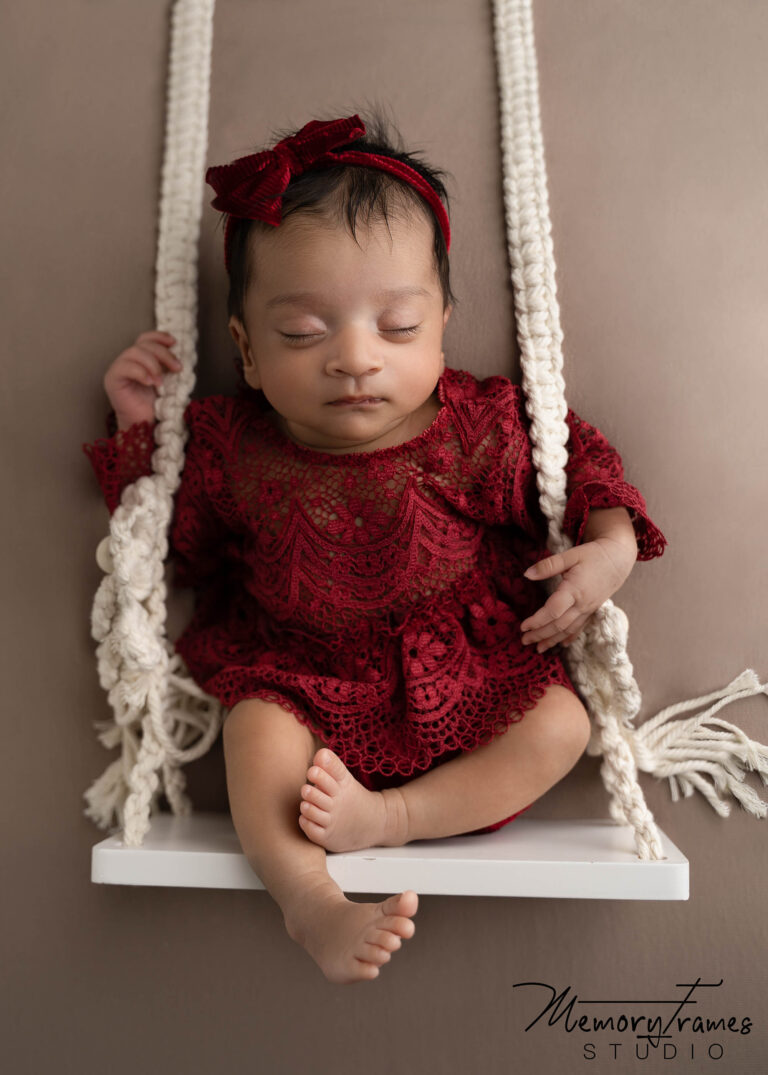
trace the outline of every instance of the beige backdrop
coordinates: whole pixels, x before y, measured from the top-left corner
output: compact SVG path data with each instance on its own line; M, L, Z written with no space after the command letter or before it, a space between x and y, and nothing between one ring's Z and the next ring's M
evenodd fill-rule
M750 1075L768 1070L766 1007L765 825L740 810L722 820L701 797L673 804L667 783L643 781L655 818L691 860L691 900L685 903L421 897L416 936L373 983L332 987L284 931L278 909L266 893L103 887L89 881L90 848L104 835L83 815L82 793L112 757L97 743L92 723L108 714L96 674L88 617L100 575L93 554L109 520L80 444L102 434L106 403L100 381L109 362L153 322L153 263L163 131L169 2L34 1L6 6L0 68L3 90L3 394L5 711L2 1052L11 1075L244 1072L439 1073L713 1071ZM748 0L535 0L534 11L569 403L610 437L670 543L662 560L638 564L616 599L631 618L629 646L647 717L666 705L716 689L749 666L768 680L766 401L767 208L765 195L768 7ZM222 163L264 141L273 128L304 124L316 109L348 114L372 101L385 104L409 141L453 174L453 275L459 302L446 339L449 365L519 378L502 213L496 81L488 0L390 0L383 6L346 0L220 0L215 23L209 163ZM635 1061L632 1032L590 1034L532 1022L547 996L515 983L537 981L603 1002L671 999L697 977L714 984L686 1014L754 1020L752 1033L675 1034L676 1059ZM219 232L214 211L205 209L202 251L200 395L233 388ZM534 806L532 816L607 816L598 760L585 757L563 783ZM188 771L197 808L227 808L220 746ZM768 698L732 704L723 715L763 742L768 741ZM596 1059L584 1059L584 1040L596 1042ZM706 1059L713 1042L724 1049L723 1059Z

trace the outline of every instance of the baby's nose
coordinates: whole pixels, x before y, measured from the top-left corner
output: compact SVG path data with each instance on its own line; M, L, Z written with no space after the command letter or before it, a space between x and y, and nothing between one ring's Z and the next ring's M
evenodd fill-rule
M377 335L357 326L352 326L338 333L329 361L330 372L352 376L360 376L381 369L382 364L381 351L381 343Z

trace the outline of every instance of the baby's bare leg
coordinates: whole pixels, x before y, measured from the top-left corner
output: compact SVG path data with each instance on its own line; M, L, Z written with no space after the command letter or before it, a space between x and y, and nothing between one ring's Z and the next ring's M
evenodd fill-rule
M507 817L538 799L570 771L584 752L590 735L589 718L580 700L564 686L552 685L535 707L490 742L469 753L457 757L393 791L400 794L404 805L406 840L443 837L473 831Z
M311 840L334 852L372 846L399 846L413 840L446 837L486 827L532 803L564 777L582 755L590 735L589 718L580 700L567 688L553 684L534 708L487 744L444 763L399 787L373 793L363 787L328 747L317 752L306 778L312 783L302 786L301 827Z
M356 903L349 900L327 872L325 849L309 841L297 825L300 791L309 762L321 742L282 707L255 698L238 703L229 713L224 723L223 740L231 814L244 854L270 894L280 906L289 935L308 950L330 982L343 983L375 978L405 937L413 936L418 897L410 890L378 903Z

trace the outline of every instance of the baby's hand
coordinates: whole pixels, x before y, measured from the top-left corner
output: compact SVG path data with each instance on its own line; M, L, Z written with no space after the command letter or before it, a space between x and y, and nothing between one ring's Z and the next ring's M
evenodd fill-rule
M123 351L111 365L104 376L103 384L116 415L118 429L126 429L138 422L155 420L154 406L157 393L155 388L162 385L163 366L177 373L183 366L169 349L177 341L169 333L157 331L141 333L134 345Z
M560 642L567 645L581 632L591 614L619 589L628 576L636 559L636 548L608 538L597 538L540 561L524 574L537 580L561 574L564 579L539 610L521 624L523 644L537 642L537 652L541 652Z

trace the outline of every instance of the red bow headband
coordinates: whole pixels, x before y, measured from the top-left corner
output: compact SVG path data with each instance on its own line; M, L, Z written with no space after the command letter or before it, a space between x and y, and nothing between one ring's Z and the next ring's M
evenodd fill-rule
M400 161L362 150L332 151L364 135L365 127L358 114L348 118L329 121L311 121L295 134L280 141L271 149L240 158L227 165L208 168L205 181L216 191L217 196L211 203L212 207L229 215L225 230L225 264L228 272L232 218L261 220L278 227L282 218L282 196L292 178L310 169L328 167L341 163L346 163L378 168L403 180L414 188L427 201L437 217L446 242L446 251L450 246L450 229L447 213L436 191L416 170Z

